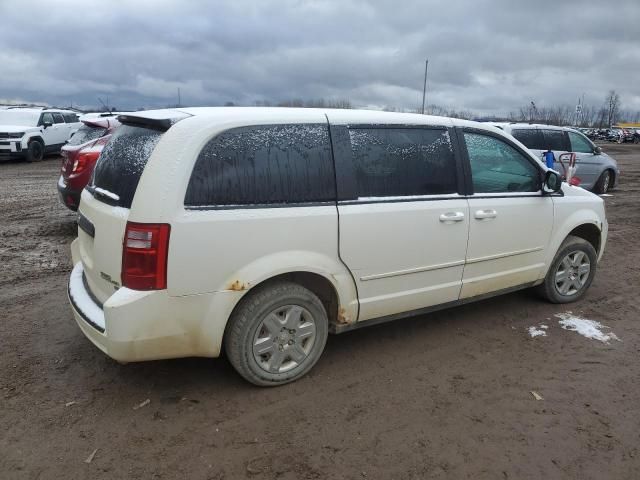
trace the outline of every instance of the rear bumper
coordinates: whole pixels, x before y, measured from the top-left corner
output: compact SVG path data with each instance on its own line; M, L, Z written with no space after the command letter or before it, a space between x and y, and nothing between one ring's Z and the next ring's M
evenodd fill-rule
M68 296L76 323L88 339L108 356L122 362L128 362L197 356L202 357L215 357L219 356L226 321L234 303L232 296L224 292L176 297L169 296L166 290L144 292L121 287L101 305L91 293L84 278L83 263L78 261L74 267L69 281Z
M61 175L58 181L57 186L58 191L61 202L68 208L74 211L77 211L80 201L81 194L81 190L79 191L71 188L65 184L62 176Z

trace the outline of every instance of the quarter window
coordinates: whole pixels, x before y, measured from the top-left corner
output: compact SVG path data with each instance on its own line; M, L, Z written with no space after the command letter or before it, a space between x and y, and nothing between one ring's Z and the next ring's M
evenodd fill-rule
M355 173L357 194L358 198L433 195L455 193L457 189L454 157L448 131L440 129L403 128L350 128L350 137Z
M207 143L200 153L194 167L185 198L185 206L212 206L286 204L335 201L335 178L327 125L273 125L236 128L222 133Z
M513 147L502 140L494 137L480 134L465 132L464 135L471 168L474 192L479 193L535 192L540 190L540 179L539 170L521 153Z
M591 144L583 135L573 132L568 132L571 144L571 151L578 153L593 153L593 148Z

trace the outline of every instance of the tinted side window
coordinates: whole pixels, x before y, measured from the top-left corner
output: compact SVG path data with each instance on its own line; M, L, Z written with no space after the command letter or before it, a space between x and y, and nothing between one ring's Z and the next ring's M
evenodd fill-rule
M519 141L525 145L528 149L545 150L544 141L542 134L539 130L531 128L533 129L517 129L512 131L512 135Z
M448 194L456 192L456 167L448 131L441 129L403 128L350 128L350 137L355 170L357 194L359 198Z
M193 170L185 198L185 206L198 206L305 203L327 201L336 201L335 178L327 125L273 125L236 128L222 133L207 143L199 155Z
M63 116L66 123L75 123L78 121L78 117L76 114L70 113L63 113Z
M572 148L571 147L571 151L578 153L593 153L593 148L591 144L584 136L574 132L568 132Z
M561 130L542 130L544 135L545 143L545 150L563 151L567 151L570 149L566 138L565 132Z
M513 147L500 139L485 135L465 132L464 136L467 148L472 174L474 193L537 192L540 188L540 179L539 170L521 153Z
M64 123L65 123L62 114L58 113L53 113L54 122L57 124Z

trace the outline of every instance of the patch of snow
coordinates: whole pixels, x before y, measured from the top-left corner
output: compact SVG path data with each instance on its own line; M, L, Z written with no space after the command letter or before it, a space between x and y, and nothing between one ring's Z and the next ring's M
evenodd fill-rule
M605 333L601 330L608 327L596 321L582 318L573 315L572 312L567 312L554 315L560 319L559 323L563 329L577 332L587 338L594 339L608 344L610 340L621 340L612 332Z
M546 330L549 329L547 325L542 324L537 327L535 326L528 327L528 331L530 336L533 338L540 336L547 336Z
M105 319L103 310L92 300L85 288L82 276L83 276L83 269L82 262L78 262L74 267L71 273L69 284L69 293L75 305L92 323L105 330Z
M610 194L600 194L601 197L611 197L614 195Z
M96 192L112 199L115 201L119 201L120 197L116 194L105 189L98 187L94 187L95 192Z

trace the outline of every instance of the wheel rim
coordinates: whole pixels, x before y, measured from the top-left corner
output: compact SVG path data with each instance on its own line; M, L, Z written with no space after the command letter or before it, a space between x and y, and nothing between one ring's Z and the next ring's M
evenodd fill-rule
M589 257L582 251L578 250L567 254L560 263L557 268L555 276L555 285L557 290L561 295L570 296L577 294L585 285L589 277L591 267Z
M610 178L610 174L607 172L604 173L603 183L602 190L603 188L603 193L605 193L607 192L609 188Z
M298 305L285 305L272 311L264 317L258 326L253 341L253 358L263 370L273 374L287 372L303 364L310 354L316 339L316 321L308 310Z

